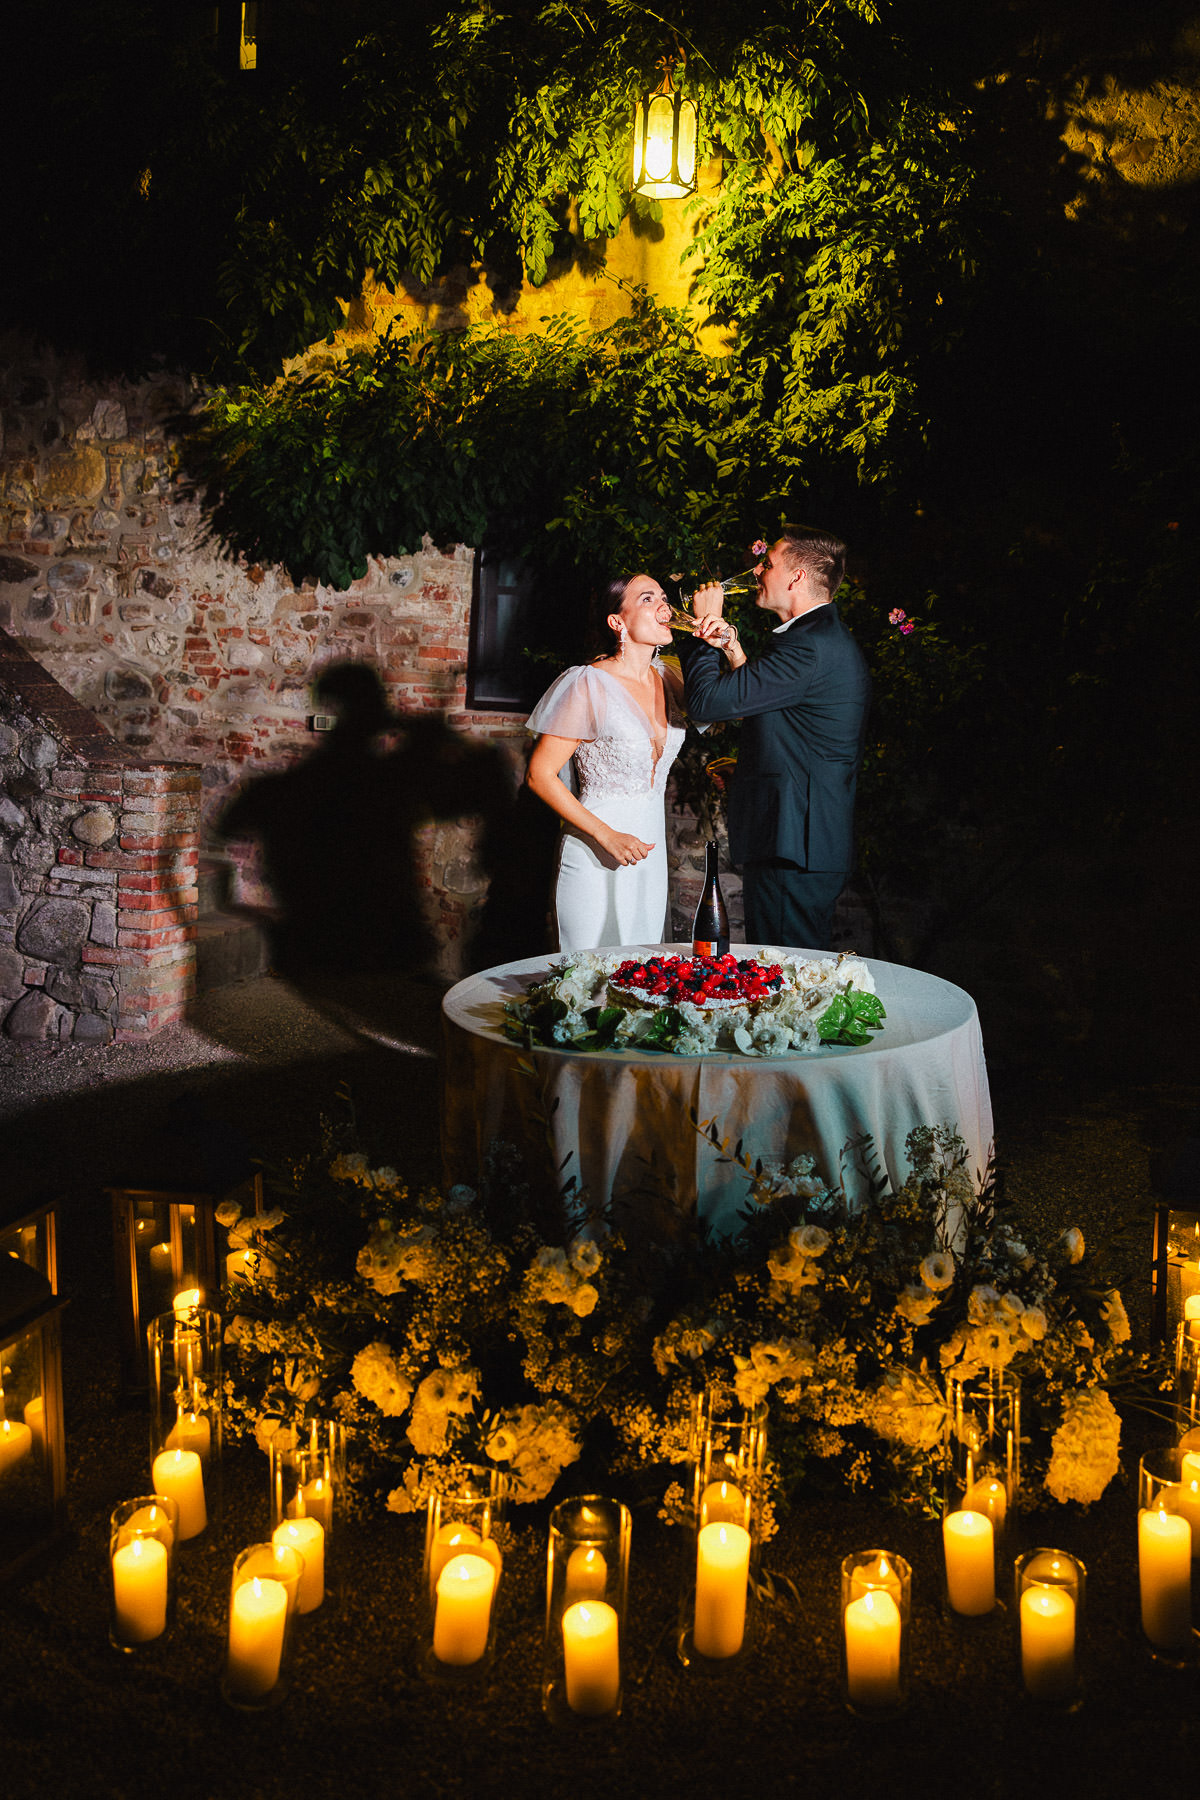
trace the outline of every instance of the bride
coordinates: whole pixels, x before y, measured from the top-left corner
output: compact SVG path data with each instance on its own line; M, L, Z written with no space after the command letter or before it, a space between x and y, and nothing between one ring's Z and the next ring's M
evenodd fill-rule
M563 833L554 895L560 951L661 943L666 919L667 885L664 794L667 775L685 737L681 682L658 661L658 651L671 642L670 608L661 586L646 574L609 583L605 596L615 649L589 664L571 667L554 682L528 719L527 730L540 734L529 763L527 785L563 819ZM577 793L559 774L571 762Z

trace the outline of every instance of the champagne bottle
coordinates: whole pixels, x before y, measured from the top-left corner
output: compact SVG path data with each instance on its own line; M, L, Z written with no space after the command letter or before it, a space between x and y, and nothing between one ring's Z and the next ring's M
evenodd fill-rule
M722 957L729 952L729 921L719 882L718 869L718 845L716 840L710 840L706 847L705 883L693 922L693 955Z

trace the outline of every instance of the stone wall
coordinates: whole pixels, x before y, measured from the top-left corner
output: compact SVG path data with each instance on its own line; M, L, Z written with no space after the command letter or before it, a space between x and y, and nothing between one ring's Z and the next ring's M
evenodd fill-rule
M466 670L474 557L465 545L441 549L428 542L413 556L376 561L349 590L293 585L283 572L223 559L208 538L200 506L183 491L168 420L196 402L190 383L168 372L137 382L96 383L77 365L19 339L0 343L0 624L126 747L144 757L195 765L201 778L205 837L229 795L243 780L282 766L310 748L311 682L325 665L351 657L375 663L398 713L440 711L454 729L502 743L523 743L522 718L466 709ZM428 911L443 948L443 972L460 973L471 917L485 895L470 822L444 821L420 834L418 858ZM236 846L243 877L241 899L266 903L253 854Z
M5 1035L32 1046L68 1040L87 1045L142 1038L181 1015L193 987L200 772L180 764L154 764L117 742L8 635L0 631L0 1017Z

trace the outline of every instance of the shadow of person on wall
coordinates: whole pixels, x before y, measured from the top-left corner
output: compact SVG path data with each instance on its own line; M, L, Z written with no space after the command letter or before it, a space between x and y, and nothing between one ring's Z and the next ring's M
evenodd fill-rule
M216 822L221 839L253 838L259 844L264 876L275 906L256 914L268 933L273 969L286 978L420 970L428 966L435 946L419 900L413 845L414 832L433 810L411 768L401 773L395 752L387 752L385 736L399 727L376 668L364 662L331 664L319 677L313 690L317 707L334 714L336 722L311 755L282 772L254 778L233 797Z
M514 804L515 776L501 750L452 730L441 711L395 713L377 669L367 662L340 662L324 670L313 687L316 708L334 714L336 722L309 756L282 772L252 779L231 799L216 823L218 837L256 839L274 904L270 910L239 905L228 909L253 914L268 934L274 971L310 992L333 981L364 996L389 976L432 980L438 949L427 910L428 884L417 833L429 822L473 817L482 822L474 858L489 885L489 898L477 917L478 941L466 958L475 966L536 953L544 947L543 859L532 854ZM374 995L372 1010L382 1010L383 991Z

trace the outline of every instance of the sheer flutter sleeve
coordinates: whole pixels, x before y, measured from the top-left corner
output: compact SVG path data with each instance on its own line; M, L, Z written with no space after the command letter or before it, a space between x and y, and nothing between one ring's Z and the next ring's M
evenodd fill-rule
M603 680L587 664L570 668L559 676L539 701L528 718L526 729L532 734L553 736L582 742L595 740L603 735L606 712L606 699Z

